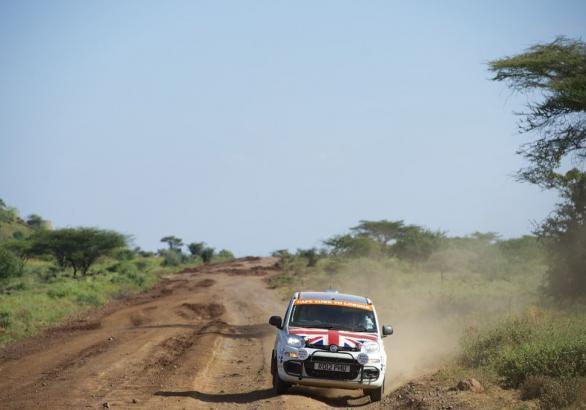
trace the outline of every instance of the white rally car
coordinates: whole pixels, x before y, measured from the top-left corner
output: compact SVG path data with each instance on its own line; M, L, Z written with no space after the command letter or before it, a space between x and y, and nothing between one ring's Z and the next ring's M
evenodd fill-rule
M332 291L325 292L296 292L290 301L284 317L272 316L268 322L278 329L274 349L272 353L271 371L273 375L273 387L278 394L285 393L292 384L349 389L362 389L374 402L382 399L387 358L381 338L393 333L392 326L383 326L380 330L375 309L369 298L339 293Z

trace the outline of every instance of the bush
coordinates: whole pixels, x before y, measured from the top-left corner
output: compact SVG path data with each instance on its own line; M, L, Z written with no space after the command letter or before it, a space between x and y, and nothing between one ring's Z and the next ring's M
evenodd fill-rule
M234 255L231 251L226 249L223 249L219 251L216 257L221 260L223 260L225 261L234 259Z
M185 261L185 256L181 253L174 250L161 250L160 255L164 258L160 265L167 267L175 267L180 265Z
M307 260L307 266L309 267L315 267L320 257L320 253L319 255L317 248L310 248L308 249L298 249L297 252L297 256L304 258Z
M10 312L6 311L0 311L0 328L2 328L6 329L11 323L11 316Z
M75 300L79 303L95 306L100 306L105 302L105 298L92 291L81 291L76 294Z
M135 254L132 250L128 249L119 249L113 253L113 256L116 260L121 261L129 261L135 258Z
M140 260L136 260L134 263L136 267L139 271L146 271L149 267L149 262L143 259L138 259Z
M138 270L137 265L132 263L126 262L119 262L108 268L109 271L119 273L123 275L128 275L136 273Z
M527 319L521 319L515 318L503 322L491 329L480 332L474 329L468 331L465 335L462 342L463 346L463 353L462 358L463 364L469 367L477 367L485 365L491 365L504 350L512 348L532 338L534 326Z
M203 251L205 247L205 243L203 242L195 242L187 245L188 249L193 257L201 256L202 252Z
M145 284L146 282L145 277L137 272L134 272L127 275L130 280L139 287L142 288Z
M486 366L494 369L506 385L519 388L529 377L536 376L552 377L559 379L571 379L577 377L586 376L586 323L583 313L575 315L566 312L561 315L544 316L540 318L519 318L507 320L490 329L465 337L464 342L463 364L472 367Z
M556 379L551 377L538 375L539 376L529 376L520 387L522 400L528 400L539 399L541 407L545 409L555 409L567 407L573 403L578 399L580 387L577 378L561 379Z
M64 286L60 286L58 287L52 288L47 291L47 294L50 298L57 299L63 298L69 296L72 292L70 288Z
M523 383L527 377L539 375L561 378L570 378L586 375L586 337L575 339L573 335L561 335L556 337L552 335L552 340L546 340L540 339L522 344L518 347L510 351L505 351L498 359L497 366L497 372L504 377L506 383L516 387Z
M203 249L200 255L200 256L205 264L210 263L215 254L215 249L211 247L207 247Z
M6 249L0 247L0 279L5 279L11 277L20 276L23 271L23 264L21 260L12 252Z

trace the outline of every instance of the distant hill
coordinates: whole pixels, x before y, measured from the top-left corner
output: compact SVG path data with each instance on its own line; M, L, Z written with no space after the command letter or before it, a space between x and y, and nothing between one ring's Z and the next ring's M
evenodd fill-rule
M19 239L29 236L34 230L34 228L42 226L45 227L50 227L50 222L43 219L39 216L34 214L27 217L26 220L20 217L18 209L13 207L7 206L5 202L0 198L0 241L11 239Z

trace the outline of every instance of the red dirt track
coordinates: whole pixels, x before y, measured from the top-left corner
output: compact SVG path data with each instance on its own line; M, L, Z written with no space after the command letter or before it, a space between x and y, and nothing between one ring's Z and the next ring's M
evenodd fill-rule
M227 263L187 270L167 277L150 291L108 305L64 326L50 330L41 335L10 346L0 353L0 407L6 409L69 408L73 409L88 408L102 409L107 402L110 408L271 408L310 408L369 403L361 392L315 389L293 388L291 395L275 396L271 390L270 358L275 332L267 323L268 315L284 313L285 303L279 300L276 293L266 288L266 277L274 273L276 258L244 258Z

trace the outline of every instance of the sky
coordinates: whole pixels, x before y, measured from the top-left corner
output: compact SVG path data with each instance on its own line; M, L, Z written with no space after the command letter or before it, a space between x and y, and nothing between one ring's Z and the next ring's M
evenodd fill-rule
M555 194L514 180L514 172L526 163L514 151L531 136L517 134L517 112L523 111L529 97L513 95L504 84L492 82L486 64L490 60L522 52L535 43L552 41L558 35L586 39L586 2L576 1L365 1L98 1L16 1L0 1L0 197L24 216L35 212L52 221L55 227L86 226L114 229L133 236L136 245L153 250L164 247L159 238L172 233L187 242L204 241L217 248L229 248L238 255L265 255L276 249L320 246L322 240L346 231L361 220L391 219L447 231L451 235L464 235L476 231L495 231L507 238L531 233L534 222L544 219L557 201Z

